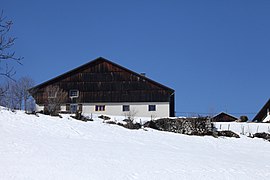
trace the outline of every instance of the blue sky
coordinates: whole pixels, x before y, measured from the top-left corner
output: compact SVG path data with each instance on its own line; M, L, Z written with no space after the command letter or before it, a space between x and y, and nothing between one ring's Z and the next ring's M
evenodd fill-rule
M180 116L186 114L179 112L211 113L223 111L230 113L253 113L258 111L268 99L270 86L268 82L270 62L270 1L266 0L255 1L251 0L198 0L142 1L126 0L104 1L100 0L94 1L90 0L72 1L1 0L1 7L8 18L15 22L11 33L18 38L14 47L17 54L24 57L23 66L16 66L17 76L31 76L37 84L50 79L100 56L104 57L139 73L144 72L151 78L176 90L176 110ZM250 114L251 119L255 115ZM243 114L234 114L238 116Z

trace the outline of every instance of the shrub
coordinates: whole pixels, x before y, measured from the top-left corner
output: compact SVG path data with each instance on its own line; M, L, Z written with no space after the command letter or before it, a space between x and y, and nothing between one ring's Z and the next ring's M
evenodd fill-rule
M247 122L248 121L248 117L246 116L240 116L240 122Z
M233 132L228 130L223 130L225 131L217 131L217 135L219 136L232 137L239 138L241 137L237 134Z
M97 117L104 120L110 120L111 118L107 116L103 115L101 115L99 116Z
M147 127L159 130L172 132L184 134L193 135L208 135L212 134L212 125L209 119L208 118L200 117L198 118L188 118L168 119L170 118L159 119L154 121L150 121L144 124L144 127Z
M263 132L261 133L256 133L252 136L254 137L261 138L266 140L270 142L270 134L268 133Z

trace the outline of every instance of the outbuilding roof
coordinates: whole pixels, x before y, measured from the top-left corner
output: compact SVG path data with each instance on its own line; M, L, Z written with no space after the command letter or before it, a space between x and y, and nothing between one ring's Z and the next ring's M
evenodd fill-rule
M265 118L267 114L267 109L270 109L270 97L268 100L262 108L253 119L253 121L259 121L259 122L263 121L264 117Z

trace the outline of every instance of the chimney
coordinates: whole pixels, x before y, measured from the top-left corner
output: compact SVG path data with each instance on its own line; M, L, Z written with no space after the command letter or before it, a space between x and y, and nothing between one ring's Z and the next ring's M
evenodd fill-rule
M140 73L141 76L146 77L146 73Z

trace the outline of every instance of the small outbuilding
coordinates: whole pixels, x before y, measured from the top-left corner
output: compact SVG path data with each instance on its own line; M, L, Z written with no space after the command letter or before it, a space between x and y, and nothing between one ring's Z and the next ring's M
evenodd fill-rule
M270 98L257 114L254 118L253 121L256 122L254 121L259 122L270 122Z
M234 116L224 112L222 112L218 114L213 117L212 120L214 122L232 122L238 120L238 118Z

